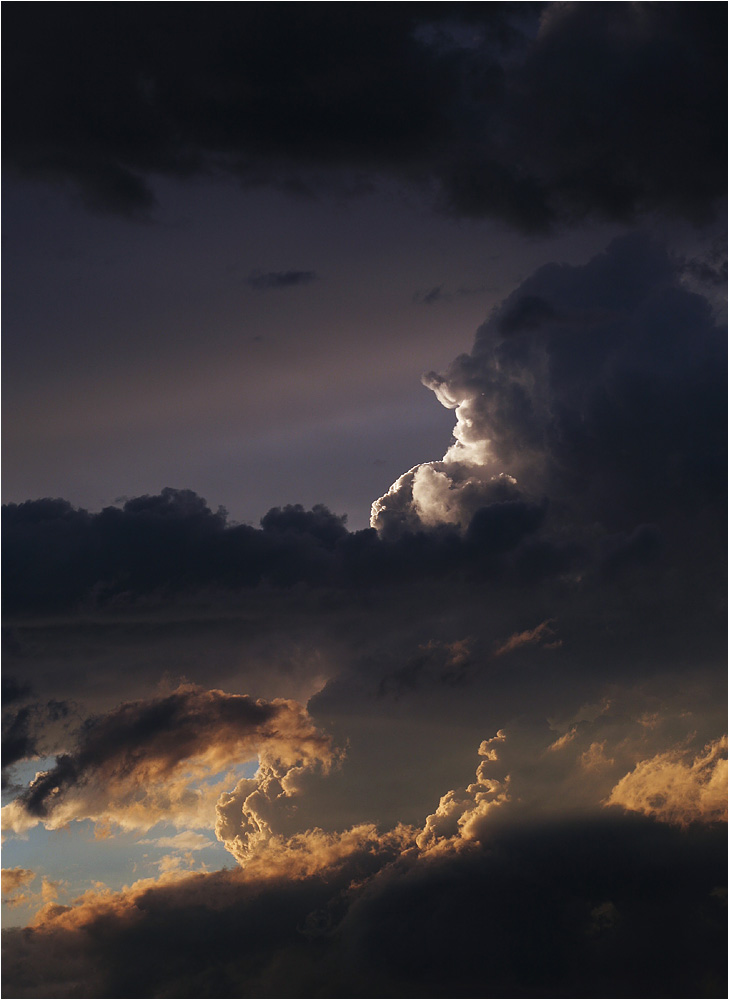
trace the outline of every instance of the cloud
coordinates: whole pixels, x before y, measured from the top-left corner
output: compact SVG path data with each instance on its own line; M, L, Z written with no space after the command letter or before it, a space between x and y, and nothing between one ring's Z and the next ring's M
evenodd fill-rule
M156 847L184 851L195 851L204 849L213 846L213 842L209 838L197 832L187 830L173 836L165 837L160 837L149 840L141 840L140 844L152 844Z
M508 477L498 476L486 484L474 478L468 469L433 462L401 477L401 484L414 479L414 506L397 484L379 503L381 531L347 532L345 520L320 504L307 512L299 504L272 509L261 519L261 528L227 524L225 511L212 512L204 500L189 490L164 489L159 496L144 496L127 501L122 510L111 506L97 514L75 509L64 500L40 500L3 506L7 619L23 620L23 616L99 610L113 611L183 603L195 594L225 602L226 596L254 589L290 591L298 583L312 590L334 588L344 593L419 580L424 576L435 579L462 571L497 576L524 539L537 532L544 519L545 506L523 498ZM471 531L463 536L460 530L472 521Z
M718 604L724 583L724 558L716 540L724 530L724 336L706 299L686 288L681 264L642 236L619 240L585 266L549 265L529 277L480 327L473 350L426 379L437 397L454 411L456 436L443 459L411 468L375 505L375 528L349 532L345 520L320 505L273 507L257 527L234 524L191 491L168 489L93 514L56 499L4 507L5 611L15 639L8 668L46 694L88 696L87 676L100 669L109 680L101 709L93 702L82 714L106 713L119 697L115 671L146 697L150 666L227 690L253 690L266 699L291 692L305 698L341 747L350 741L348 766L374 799L378 776L366 762L375 742L369 719L386 718L379 768L398 789L380 805L388 823L413 822L430 800L433 779L396 752L399 739L415 739L418 725L442 727L449 711L461 719L459 735L448 738L450 762L468 760L468 746L487 727L495 731L521 714L555 718L601 696L610 684L649 677L659 662L665 674L682 677L686 661L697 665L696 691L723 661L724 641ZM606 754L622 772L602 771L601 798L641 759L686 737L686 729L626 760L607 741ZM563 645L545 654L547 634L495 658L494 651L554 620ZM330 823L338 828L373 821L351 788L342 799L355 814ZM49 726L19 728L24 757ZM609 735L595 732L573 742L582 755ZM206 797L204 811L235 785L238 776ZM42 743L56 755L73 745L60 737ZM181 779L174 812L189 800L187 779ZM545 733L544 750L577 723ZM466 638L470 647L465 660L451 653ZM437 752L429 744L422 753L437 768ZM438 788L458 785L451 776ZM312 814L308 828L323 825ZM716 737L713 726L700 739Z
M31 693L32 689L30 684L21 682L18 678L11 676L4 676L2 679L2 705L5 706L15 702L24 698Z
M430 685L460 686L466 683L474 668L476 658L472 653L472 641L467 638L447 643L432 640L419 646L416 655L383 676L379 683L378 695L384 697L393 693L397 696Z
M13 897L24 887L34 880L37 875L33 870L19 868L3 868L1 873L2 881L2 893L3 897Z
M457 215L500 219L528 233L597 216L624 220L657 208L702 220L725 191L725 154L720 138L725 115L724 11L715 7L558 4L436 9L432 4L411 4L396 13L373 7L360 15L355 33L348 18L331 9L292 8L283 22L273 12L224 7L203 20L186 7L178 17L119 7L105 18L53 13L42 32L22 8L9 16L6 29L14 44L6 74L14 98L8 107L5 144L8 163L24 176L73 183L91 208L130 214L148 214L154 204L153 178L230 173L248 186L267 185L297 194L367 190L383 175L434 194L436 204Z
M500 949L492 979L507 990L524 949L536 957L517 984L525 994L552 982L554 996L583 992L607 965L618 996L635 968L646 969L646 989L668 982L657 961L667 941L689 940L693 924L716 928L714 823L688 822L692 810L712 818L720 766L697 749L723 731L716 676L724 676L724 636L716 606L723 574L719 412L722 335L707 299L688 290L682 265L648 242L623 239L584 267L550 266L529 277L480 328L473 351L427 382L456 418L456 438L443 459L410 469L377 504L376 527L355 533L325 507L274 507L257 528L234 524L191 491L169 489L92 514L55 499L5 507L6 600L13 629L11 670L18 679L6 716L21 755L52 746L58 761L5 809L8 830L90 818L101 831L146 830L163 818L181 832L159 839L161 879L110 898L46 906L28 939L9 936L18 961L6 974L18 995L67 990L134 992L156 982L160 993L213 990L218 995L285 993L286 975L317 990L347 992L337 970L353 968L374 995L388 995L404 982L448 992L482 987L484 925ZM92 716L74 737L44 696L85 689L92 674L101 678L81 713ZM186 875L216 819L216 833L241 871ZM231 683L299 685L309 703L225 694ZM150 695L148 684L168 666L206 683ZM185 943L184 967L171 983L159 965L176 933ZM214 961L196 939L202 911L216 929ZM646 918L661 927L645 955L634 950ZM484 732L475 781L460 784ZM694 968L682 981L688 996L705 988ZM407 923L406 912L435 913L434 925ZM121 968L118 955L140 954L139 970ZM242 779L238 764L255 758L258 772ZM127 688L145 695L109 709Z
M507 774L500 780L487 773L499 758L497 746L506 739L506 734L500 730L495 737L482 741L478 754L484 758L477 768L475 781L461 791L449 791L441 798L436 812L428 816L424 827L416 841L418 847L426 851L437 852L457 850L462 846L481 839L487 830L494 811L509 803L511 797L509 788L510 778Z
M214 803L220 793L220 784L207 784L205 780L264 751L285 766L314 760L329 763L332 753L330 743L298 703L281 699L267 702L187 684L165 696L124 704L106 715L85 721L74 749L57 757L53 769L39 773L23 793L2 809L6 829L21 832L41 823L50 830L87 817L103 825L113 823L128 829L147 830L161 820L195 827L210 825Z
M718 457L724 446L719 414L725 392L718 375L723 354L723 336L705 299L683 288L680 265L642 236L632 235L616 242L585 266L546 265L513 292L479 330L472 353L458 357L444 374L428 373L422 379L444 405L455 410L454 441L441 461L426 463L407 472L373 506L372 523L381 533L451 523L464 528L492 502L498 489L511 504L541 503L547 497L552 511L563 510L572 521L601 521L611 532L631 532L632 559L649 559L657 550L661 518L718 503L723 478Z
M318 275L313 271L290 270L278 272L265 272L255 271L251 273L248 279L249 286L257 291L281 289L307 284L317 279Z
M224 509L213 510L192 491L167 488L158 496L138 497L94 515L51 498L3 507L6 611L9 616L173 603L202 593L217 599L246 590L335 590L343 596L429 580L516 581L533 587L547 580L602 581L618 588L651 577L666 558L681 562L686 577L694 564L718 572L712 532L720 529L724 479L724 336L706 299L686 288L681 264L641 234L617 240L585 266L547 265L525 280L479 329L472 353L458 357L444 373L430 372L423 381L455 415L454 440L440 461L425 462L407 471L372 505L372 530L348 533L345 520L318 504L310 512L295 504L270 510L258 528L228 524ZM19 738L25 735L22 717L15 726Z
M2 784L4 790L13 787L12 774L13 766L20 761L45 756L50 745L73 724L74 706L69 702L52 699L44 704L32 701L20 708L3 711L2 722ZM22 688L17 688L18 694L10 699L11 703L29 696L32 689L29 684Z
M343 521L320 504L308 513L298 504L272 510L263 518L261 531L244 525L226 527L226 512L221 508L213 512L202 498L191 491L166 488L157 496L143 496L126 501L122 509L109 506L96 515L74 508L65 500L45 499L3 506L3 517L8 536L6 575L8 594L7 612L55 612L85 603L108 604L156 592L167 597L211 587L236 588L254 586L265 579L276 585L288 586L304 575L314 580L326 578L333 548L347 534Z
M507 640L494 651L494 656L500 656L510 652L526 644L534 644L541 643L544 639L552 640L555 635L552 621L548 620L541 623L532 629L517 633L512 634ZM548 648L554 644L550 641L547 645Z
M612 790L606 804L654 817L660 821L685 827L692 823L727 822L727 737L723 736L706 745L703 751L692 757L685 748L677 747L639 762L636 767L622 778Z
M413 297L413 301L429 306L439 303L453 301L454 299L484 292L485 286L475 287L470 287L462 286L451 292L444 289L443 284L432 287L428 292L416 292Z
M443 291L443 285L433 286L427 293L416 293L414 300L429 306L441 301L451 301L452 295Z
M31 732L31 725L33 717L32 709L27 706L15 712L3 714L2 752L3 763L3 788L9 782L6 769L11 766L19 760L31 757L36 754L36 744L35 739Z
M597 821L573 821L535 827L497 826L485 843L472 838L464 851L450 835L451 850L404 849L397 839L359 833L359 845L313 873L259 875L246 869L193 875L173 872L137 883L120 893L88 892L71 906L46 905L29 929L7 931L3 989L10 995L84 996L214 992L218 996L285 994L295 981L297 992L346 995L354 984L369 995L386 995L405 983L418 992L477 992L484 975L484 939L489 942L488 980L500 994L539 992L549 996L587 995L597 979L611 992L713 992L725 973L721 903L714 892L717 872L725 861L725 838L707 827L683 831L644 818L613 815ZM691 960L665 963L666 948ZM477 804L473 796L463 806L472 813Z

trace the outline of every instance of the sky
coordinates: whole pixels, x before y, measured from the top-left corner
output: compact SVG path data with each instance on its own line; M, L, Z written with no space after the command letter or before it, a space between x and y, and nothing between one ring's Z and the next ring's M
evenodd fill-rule
M3 990L6 997L459 996L726 996L726 8L692 3L124 4L46 5L41 19L18 3L5 4L3 174Z

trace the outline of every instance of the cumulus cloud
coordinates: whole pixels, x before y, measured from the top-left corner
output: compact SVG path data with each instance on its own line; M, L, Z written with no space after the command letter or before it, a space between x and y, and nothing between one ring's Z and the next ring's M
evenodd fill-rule
M3 906L9 909L24 909L32 913L43 907L51 904L58 898L61 882L52 880L45 876L40 877L40 887L35 889L30 888L37 877L37 873L28 869L18 868L2 869L2 900Z
M498 779L488 773L492 768L493 763L499 760L498 745L506 740L506 733L500 730L495 737L482 741L478 752L483 758L476 771L476 780L460 791L452 790L442 796L436 812L427 817L424 828L416 839L417 846L425 851L438 852L454 850L482 838L488 826L492 813L510 801L511 797L509 789L510 775Z
M547 496L552 519L567 509L574 525L585 518L626 533L621 545L617 536L604 555L613 564L651 558L660 548L659 518L703 504L718 504L723 477L717 460L724 444L719 415L725 391L719 375L724 350L723 337L706 300L683 286L680 263L639 235L616 240L605 252L581 267L551 264L540 269L498 307L478 332L472 353L458 357L444 374L432 372L422 378L444 406L455 410L454 441L441 461L415 466L373 504L371 524L385 534L445 524L465 528L484 507L505 515L507 507L494 508L494 502L539 505Z
M628 691L601 706L585 706L578 721L554 742L544 720L515 719L510 737L504 729L478 745L480 760L473 783L447 791L421 827L400 824L385 833L369 822L337 832L316 827L297 831L297 808L306 792L313 765L288 768L273 760L263 760L255 777L241 780L232 791L222 794L217 805L216 835L249 876L305 878L331 867L341 867L354 853L398 851L408 857L447 857L493 841L506 824L554 821L566 811L574 816L597 817L606 805L616 805L685 826L692 818L726 819L726 760L717 757L726 750L726 738L715 741L689 767L675 749L641 761L648 746L660 746L676 721L665 708L647 731L641 701ZM638 764L628 776L615 783L627 760Z
M508 476L498 476L484 485L470 469L431 463L407 474L400 482L410 481L417 472L417 510L397 484L381 502L380 530L347 531L344 518L317 504L310 512L298 504L272 509L261 519L261 528L227 523L225 510L214 511L193 491L165 488L160 495L129 499L121 510L110 506L95 515L61 500L39 500L3 506L7 619L20 622L25 615L129 611L186 603L196 597L225 603L242 591L289 593L299 584L311 591L339 590L343 595L389 587L456 574L497 575L506 568L504 560L541 527L547 508L541 503L522 498ZM558 573L574 553L560 542L553 550L555 566L545 559L541 569ZM25 738L26 732L19 722L13 739ZM473 519L470 535L460 529Z
M614 786L607 801L607 805L619 806L627 810L653 817L663 822L685 827L692 823L727 822L727 737L723 736L705 745L705 749L692 757L687 748L677 747L641 761Z
M54 830L74 820L89 818L103 824L114 823L128 829L146 830L162 819L175 823L196 826L210 825L212 809L221 789L220 782L210 784L204 780L253 758L264 749L287 767L313 760L329 762L332 752L329 739L318 730L301 704L281 699L268 702L186 684L166 696L124 704L108 714L88 720L81 729L75 749L58 757L52 770L40 772L25 791L2 810L6 829L22 832L40 823Z
M1 875L2 885L2 894L3 898L15 896L22 888L30 883L36 877L36 873L30 869L16 868L2 869Z

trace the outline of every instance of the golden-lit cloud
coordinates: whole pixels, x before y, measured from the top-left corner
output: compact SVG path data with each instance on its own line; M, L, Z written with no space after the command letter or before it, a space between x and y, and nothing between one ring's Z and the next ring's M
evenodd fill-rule
M727 820L727 735L707 744L704 749L693 757L684 748L678 747L642 761L619 781L612 790L606 804L651 816L663 822L685 827L694 822L705 823Z
M577 727L574 726L567 731L547 747L548 751L556 752L562 749L572 742L577 734Z
M215 833L224 846L246 871L262 876L286 874L292 877L303 877L338 862L357 851L379 849L383 842L374 824L362 824L342 832L333 833L314 828L291 834L286 832L287 822L295 813L296 799L303 791L302 782L312 771L320 768L322 762L313 758L289 767L265 749L261 754L261 763L254 778L240 780L234 789L221 795L216 807ZM409 837L403 827L386 837L388 845L393 836L399 844Z
M500 656L511 652L524 645L538 644L548 639L553 640L546 644L548 648L554 648L562 643L553 639L555 633L552 620L547 619L532 629L513 634L502 644L498 646L494 652L494 656Z
M341 832L327 832L316 828L288 837L273 835L264 842L258 842L254 848L245 848L238 855L239 842L235 841L225 845L243 866L247 875L257 878L272 877L305 878L320 872L335 869L347 862L354 856L362 854L374 856L386 852L395 857L412 846L415 832L412 827L400 825L391 831L380 833L374 824L359 824Z
M306 767L287 769L272 760L263 761L255 777L241 780L234 790L221 796L217 806L216 835L250 877L286 876L293 878L303 878L341 864L351 857L363 852L371 855L412 852L418 855L441 855L459 851L484 837L494 811L510 802L510 775L496 777L489 773L499 761L499 749L506 739L506 733L500 729L495 737L482 741L478 750L481 759L476 772L476 780L464 788L451 790L443 795L434 813L428 816L422 829L399 823L394 829L382 832L372 823L359 824L341 832L325 831L317 827L293 834L285 832L287 820L294 813L296 796L300 793L300 780L307 771Z
M31 870L19 867L17 868L3 868L1 874L2 895L5 900L16 895L20 890L31 882L36 877L36 873Z
M52 880L43 875L39 889L31 890L30 887L37 877L37 873L28 869L14 868L2 870L2 897L3 905L12 909L23 907L28 908L31 912L46 904L52 903L58 898L61 882Z
M580 756L580 763L585 770L592 772L598 772L606 770L614 766L615 762L614 758L608 756L606 750L607 740L601 741L593 741L588 747Z
M482 741L478 753L483 759L476 769L476 781L460 790L452 790L443 795L435 812L427 817L424 827L416 839L417 847L427 852L445 852L459 849L465 845L481 838L494 811L501 808L511 800L509 774L500 779L491 776L486 772L500 758L497 746L506 740L506 733L500 729L495 737Z
M317 729L303 706L293 700L275 699L269 702L186 684L164 697L122 704L119 708L86 724L73 751L58 757L54 769L39 773L26 791L2 809L5 829L21 833L40 823L48 829L59 829L74 820L90 819L106 827L112 823L128 830L147 830L161 820L185 827L212 827L215 805L222 791L236 779L232 769L264 752L288 769L315 760L328 765L333 757L329 739ZM221 779L210 780L228 769Z
M140 840L141 844L151 844L160 848L184 851L195 851L204 849L214 845L212 840L208 837L194 831L188 830L172 836L158 837L160 838Z

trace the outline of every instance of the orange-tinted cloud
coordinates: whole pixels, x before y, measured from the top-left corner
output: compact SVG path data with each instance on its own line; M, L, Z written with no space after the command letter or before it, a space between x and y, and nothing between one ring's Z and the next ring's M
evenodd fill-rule
M424 828L419 834L416 841L419 848L427 852L447 852L461 849L464 845L481 838L494 810L501 808L512 799L509 790L510 775L498 779L487 774L488 769L499 759L498 745L505 741L506 733L500 729L496 736L482 742L479 748L479 755L484 758L477 767L476 780L464 789L450 791L443 795L435 812L427 817Z
M123 704L114 711L86 723L72 752L59 756L53 769L38 774L27 790L2 810L6 829L21 832L41 823L49 829L59 828L73 820L90 819L103 824L115 823L127 829L146 830L161 820L192 827L212 825L215 801L234 778L230 774L216 784L205 781L224 770L253 759L263 750L287 767L315 760L330 763L332 755L330 740L315 727L304 707L292 700L278 699L267 702L188 684L163 697Z
M4 899L8 899L16 895L20 890L31 882L35 877L36 873L31 870L19 867L17 868L2 869L1 875L2 895Z
M548 639L553 639L555 633L552 620L547 619L532 629L513 634L493 652L496 657L509 653L523 645L540 643ZM561 645L560 641L548 643L548 649Z
M723 736L705 745L704 750L692 758L682 747L673 749L642 761L630 772L624 776L612 790L606 804L620 806L627 810L642 813L664 822L684 827L694 822L705 823L727 820L727 737Z

